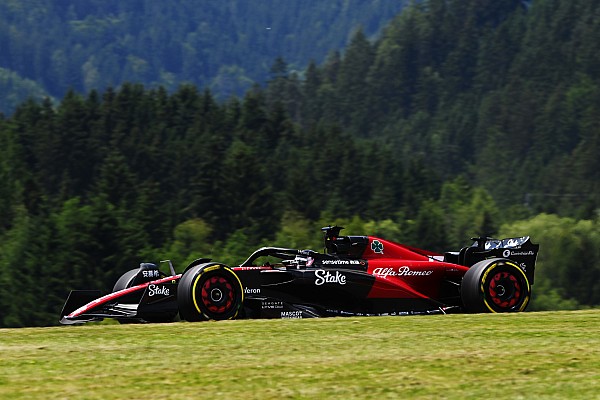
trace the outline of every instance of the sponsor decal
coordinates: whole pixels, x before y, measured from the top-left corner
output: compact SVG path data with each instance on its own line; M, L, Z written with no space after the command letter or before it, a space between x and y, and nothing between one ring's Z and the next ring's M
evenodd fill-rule
M142 271L143 278L152 278L159 277L159 271L157 270L146 270Z
M361 262L357 260L323 260L322 263L324 265L361 265Z
M259 294L261 293L261 289L259 288L251 288L245 287L244 289L244 293L247 294Z
M148 287L148 293L150 297L157 295L161 295L168 296L170 291L168 287L163 286L159 286L152 284L151 283Z
M328 283L336 283L342 285L346 285L346 276L338 271L335 272L335 274L331 274L330 271L320 270L316 270L315 273L316 280L315 281L315 285L319 286Z
M381 254L385 253L384 252L384 245L378 240L373 240L371 244L371 249L372 249L374 253Z
M414 270L407 266L402 266L397 269L389 267L387 268L375 268L372 274L378 277L386 278L389 276L428 276L432 274L434 270Z
M520 263L519 265L523 271L527 272L527 267L525 263Z
M520 248L523 243L527 241L528 237L522 237L518 238L511 238L507 240L506 241L506 246L509 247Z
M283 302L279 301L263 301L262 304L262 309L282 309L283 307Z
M504 249L503 256L507 258L511 256L532 256L535 254L534 251L516 251L508 250L509 249L505 250Z
M281 318L284 319L301 319L302 317L302 311L282 311L281 314Z

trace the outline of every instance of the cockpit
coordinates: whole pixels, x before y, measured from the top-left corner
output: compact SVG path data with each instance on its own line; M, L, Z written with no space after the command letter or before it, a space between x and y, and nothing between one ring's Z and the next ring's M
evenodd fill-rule
M357 259L361 258L369 242L368 237L364 236L340 236L339 234L342 228L344 227L334 226L323 227L325 249L327 254L346 257L352 259Z

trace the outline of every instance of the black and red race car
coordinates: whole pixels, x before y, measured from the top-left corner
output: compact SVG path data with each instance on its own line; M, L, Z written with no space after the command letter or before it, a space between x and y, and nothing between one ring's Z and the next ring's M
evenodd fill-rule
M340 236L341 227L323 227L325 247L324 252L273 247L260 248L238 266L229 266L206 259L199 259L190 264L182 274L177 274L169 261L170 275L162 273L156 264L144 263L121 276L111 293L103 295L97 290L72 290L61 312L60 322L64 324L81 323L111 318L124 322L171 322L177 317L189 321L216 320L239 318L300 318L317 317L430 314L458 312L517 312L525 310L530 300L536 259L539 247L527 237L502 239L474 238L473 244L458 251L439 254L370 236Z

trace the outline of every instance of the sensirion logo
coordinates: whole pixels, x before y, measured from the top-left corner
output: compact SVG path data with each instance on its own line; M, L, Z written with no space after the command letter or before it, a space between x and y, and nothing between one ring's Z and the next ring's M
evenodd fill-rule
M374 252L378 254L383 254L384 252L384 245L378 240L373 240L371 244L371 248L373 251Z

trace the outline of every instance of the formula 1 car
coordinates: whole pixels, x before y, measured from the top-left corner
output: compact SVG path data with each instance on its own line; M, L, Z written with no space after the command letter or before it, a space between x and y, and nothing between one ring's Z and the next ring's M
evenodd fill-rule
M323 227L325 247L324 252L273 247L261 247L239 265L231 267L208 259L199 259L191 263L182 274L177 274L169 261L170 275L163 273L156 264L144 263L122 275L115 284L112 292L103 296L99 290L73 290L69 295L60 316L60 323L71 324L114 318L121 322L171 322L178 316L186 321L219 320L239 318L295 318L351 316L435 314L458 312L519 312L525 310L530 300L539 245L532 243L529 237L510 238L501 240L484 237L472 239L475 243L456 252L436 253L370 236L340 236L341 227Z

